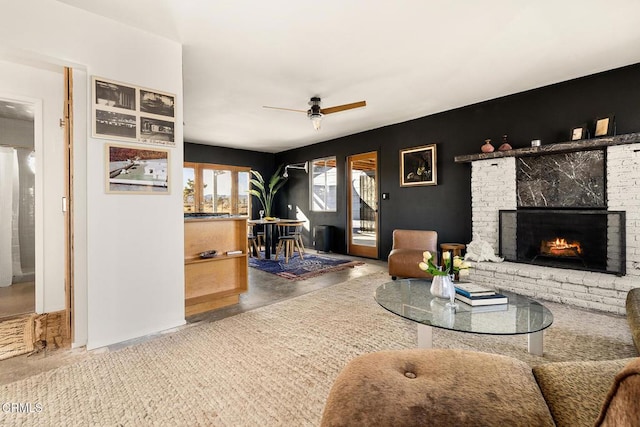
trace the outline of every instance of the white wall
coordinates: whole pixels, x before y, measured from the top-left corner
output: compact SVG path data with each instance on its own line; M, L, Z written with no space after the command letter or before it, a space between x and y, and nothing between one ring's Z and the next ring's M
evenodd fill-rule
M75 191L87 191L77 197L76 216L85 216L76 220L76 241L87 251L76 250L76 313L80 318L85 308L86 319L76 318L76 331L82 332L82 322L86 323L86 343L88 348L100 347L184 324L183 230L181 192L181 174L183 159L182 138L182 49L179 44L117 23L52 0L26 0L18 2L3 0L0 30L5 56L31 56L63 64L69 64L82 71L79 78L88 85L92 75L176 94L176 147L171 149L170 164L172 176L170 195L105 195L105 168L104 147L107 140L91 138L89 123L91 90L84 91L83 99L75 98L76 121L84 119L86 126L84 134L76 135L75 181L81 184ZM81 345L82 334L76 337L75 345Z

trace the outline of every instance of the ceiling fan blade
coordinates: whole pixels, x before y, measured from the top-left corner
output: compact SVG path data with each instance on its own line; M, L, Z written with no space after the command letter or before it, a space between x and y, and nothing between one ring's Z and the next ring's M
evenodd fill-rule
M341 111L357 108L366 106L366 101L362 101L358 102L331 107L326 108L322 108L321 111L322 114L329 114Z
M287 108L277 107L267 106L263 106L263 108L274 109L288 111L298 112L307 113L307 110L300 110Z

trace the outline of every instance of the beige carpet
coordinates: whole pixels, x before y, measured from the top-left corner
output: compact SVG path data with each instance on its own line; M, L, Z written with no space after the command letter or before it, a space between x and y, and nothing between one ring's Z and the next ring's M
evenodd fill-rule
M374 289L389 278L387 274L376 273L276 304L214 322L196 325L116 352L101 354L76 364L63 367L0 387L3 402L40 404L42 411L25 414L0 412L0 425L162 425L249 426L318 426L326 397L336 375L348 361L357 355L378 350L415 347L417 326L380 308L372 297ZM468 334L434 330L434 345L440 347L470 348L514 356L533 364L565 360L592 360L637 356L624 317L594 313L549 303L556 320L545 336L545 357L530 356L526 350L526 336L500 337Z

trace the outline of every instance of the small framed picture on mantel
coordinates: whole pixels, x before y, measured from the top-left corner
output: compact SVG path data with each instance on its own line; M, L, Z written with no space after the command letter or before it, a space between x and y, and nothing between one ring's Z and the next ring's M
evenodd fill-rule
M580 140L589 138L586 124L582 124L582 125L575 127L571 130L570 139L572 141Z
M594 137L610 136L614 134L615 123L614 120L614 115L610 113L610 115L598 118L595 119L594 133Z

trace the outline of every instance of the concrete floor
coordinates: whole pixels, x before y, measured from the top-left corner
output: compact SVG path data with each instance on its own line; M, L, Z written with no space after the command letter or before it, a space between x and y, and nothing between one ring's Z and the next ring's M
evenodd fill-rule
M59 350L47 350L31 355L21 355L8 360L0 361L0 384L5 384L62 366L75 363L106 352L113 351L132 345L149 340L168 333L203 322L211 322L311 292L323 288L345 282L352 279L380 271L387 271L387 262L383 261L352 257L331 253L330 257L345 258L364 261L364 265L328 273L301 281L292 281L249 267L249 291L241 295L239 304L189 317L185 326L160 333L89 351L83 348ZM306 250L315 255L315 250Z

